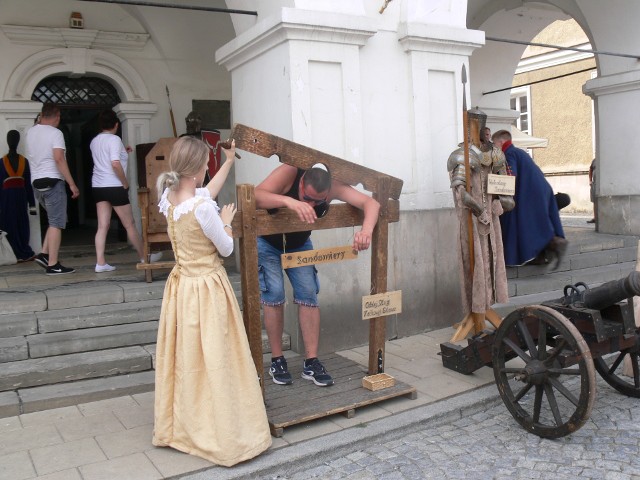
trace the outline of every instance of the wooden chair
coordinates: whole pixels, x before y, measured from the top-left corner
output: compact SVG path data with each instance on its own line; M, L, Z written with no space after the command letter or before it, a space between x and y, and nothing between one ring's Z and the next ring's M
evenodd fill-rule
M146 282L152 282L152 270L172 268L176 262L168 261L149 263L149 257L153 249L163 249L170 248L170 241L167 231L167 225L165 217L159 211L157 206L159 199L155 188L156 182L160 174L169 170L169 154L177 138L161 138L154 144L141 144L136 146L136 152L138 160L138 181L139 185L138 194L139 205L141 213L143 252L146 263L138 263L135 268L145 271L145 278Z

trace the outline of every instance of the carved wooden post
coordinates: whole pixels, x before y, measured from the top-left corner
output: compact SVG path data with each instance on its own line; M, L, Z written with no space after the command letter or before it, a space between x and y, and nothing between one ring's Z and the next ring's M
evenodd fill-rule
M241 281L243 296L243 319L253 359L264 395L264 382L261 321L260 312L260 301L258 275L256 223L256 207L254 191L254 186L249 184L239 184L237 188L237 199L238 199L241 224L239 227L241 231L239 239L240 247ZM233 228L237 226L236 220Z
M380 211L378 221L373 232L371 250L371 294L387 293L388 257L387 253L388 247L388 223L389 219L388 202L390 189L389 184L389 179L384 177L378 179L376 192L372 195L380 204ZM384 358L386 335L386 316L370 319L369 344L369 356L368 371L370 375L384 372Z

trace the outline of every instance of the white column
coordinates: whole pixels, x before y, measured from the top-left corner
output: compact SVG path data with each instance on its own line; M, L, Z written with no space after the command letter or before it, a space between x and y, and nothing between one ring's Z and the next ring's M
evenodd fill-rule
M130 153L127 169L127 176L130 186L130 200L134 215L137 230L141 233L141 217L137 194L138 184L138 174L136 152L136 145L153 141L150 137L150 120L156 112L158 108L156 104L150 103L122 102L113 108L121 122L122 128L122 139L125 146L129 146L134 150Z
M4 101L0 103L0 114L5 119L7 126L7 131L12 130L17 130L20 134L21 140L18 149L19 153L25 155L26 146L25 141L26 132L34 123L35 118L41 110L42 106L41 102L29 101ZM29 215L30 237L29 243L32 249L37 253L41 252L42 245L39 210L37 215Z
M627 234L640 235L640 187L638 183L640 176L640 163L637 158L640 147L640 138L637 131L640 120L640 110L634 107L640 103L640 71L635 70L617 74L607 75L590 80L583 86L583 92L594 99L596 130L596 188L599 231L606 233Z
M233 97L232 101L234 122L242 123L315 148L359 164L363 164L362 84L359 49L375 32L372 21L366 17L336 13L283 8L216 51L216 60L231 72ZM235 163L237 183L259 183L277 163L262 160L258 167L251 161Z
M463 138L462 110L463 88L461 76L462 66L466 65L467 79L466 87L467 108L472 108L469 104L469 57L475 49L484 44L484 32L418 23L408 23L401 25L398 34L400 43L409 56L410 96L413 100L413 109L409 124L415 131L408 137L414 140L412 174L403 189L403 194L410 202L430 209L452 207L453 203L446 163L449 154Z

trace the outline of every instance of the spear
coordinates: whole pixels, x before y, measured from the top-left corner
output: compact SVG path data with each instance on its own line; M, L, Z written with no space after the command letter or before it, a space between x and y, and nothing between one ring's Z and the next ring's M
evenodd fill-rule
M471 186L469 153L469 125L466 101L466 84L467 82L466 67L464 63L462 67L461 77L463 88L463 111L464 153L465 179L466 187L466 192L470 194L471 190ZM470 279L473 280L474 268L474 252L473 229L473 224L472 213L469 208L467 220L468 228L468 238L470 261Z
M173 132L173 136L177 138L177 133L175 121L171 103L170 95L169 90L167 85L165 85L167 97L168 97L170 116Z

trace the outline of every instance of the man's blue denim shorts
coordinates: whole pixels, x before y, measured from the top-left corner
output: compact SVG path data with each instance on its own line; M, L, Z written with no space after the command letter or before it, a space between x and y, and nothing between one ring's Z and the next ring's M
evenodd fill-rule
M61 180L55 183L52 187L45 191L40 191L34 187L34 194L36 199L43 207L46 212L49 226L60 229L65 229L67 221L67 201L66 182Z
M281 262L282 251L274 247L259 236L257 240L258 252L259 285L261 293L261 303L270 306L278 306L285 303L284 277ZM312 307L318 307L317 296L320 287L316 269L314 265L291 268L285 270L293 289L294 297L294 303L305 306ZM286 249L289 253L312 250L313 246L310 237L302 246L296 249Z

